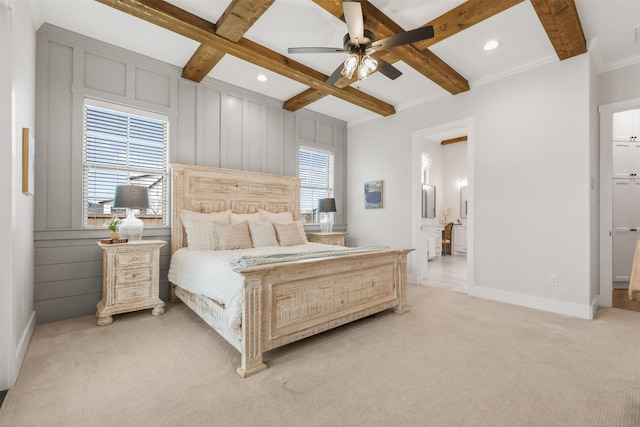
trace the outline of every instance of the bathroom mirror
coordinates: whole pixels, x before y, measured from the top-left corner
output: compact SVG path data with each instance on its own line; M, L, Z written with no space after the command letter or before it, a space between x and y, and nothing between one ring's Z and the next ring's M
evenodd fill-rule
M464 186L460 187L460 218L465 219L467 218L468 207L467 192L467 186Z
M422 218L436 218L436 194L435 196L436 188L432 185L424 184L422 187Z

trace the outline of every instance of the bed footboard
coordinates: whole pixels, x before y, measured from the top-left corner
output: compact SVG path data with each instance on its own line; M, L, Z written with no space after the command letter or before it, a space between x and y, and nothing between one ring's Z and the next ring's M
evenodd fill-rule
M242 323L242 362L237 371L240 376L246 377L266 369L262 359L263 352L267 351L390 308L395 308L396 312L404 313L409 310L406 301L406 256L412 249L357 254L325 259L276 264L240 269L239 272L245 276L244 304Z

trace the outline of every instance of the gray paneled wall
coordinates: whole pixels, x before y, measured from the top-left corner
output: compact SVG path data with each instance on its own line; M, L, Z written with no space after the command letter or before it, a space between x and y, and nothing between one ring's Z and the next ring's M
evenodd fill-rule
M296 174L297 149L300 144L334 151L336 164L336 199L343 208L336 216L336 229L346 229L346 123L309 111L289 112L282 109L282 102L208 78L197 84L180 78L182 69L44 23L37 33L36 117L35 244L35 306L39 323L95 313L95 305L102 296L102 252L95 242L106 235L106 229L83 229L82 206L82 165L83 107L86 97L167 115L170 125L170 161L288 175ZM161 298L168 300L169 286L166 278L170 260L169 244L161 251ZM164 228L148 229L144 230L146 238L170 240L170 229Z

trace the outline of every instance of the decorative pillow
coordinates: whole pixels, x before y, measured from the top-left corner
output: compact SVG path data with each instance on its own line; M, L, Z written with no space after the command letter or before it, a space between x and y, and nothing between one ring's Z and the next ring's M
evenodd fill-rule
M232 211L230 218L230 222L234 224L243 222L248 221L259 222L263 222L258 212L254 213L245 214L241 214L233 213Z
M283 223L288 222L292 222L294 218L292 212L285 212L275 213L259 209L258 208L258 212L263 222L281 222Z
M187 245L189 249L198 250L214 250L218 249L218 242L214 225L216 222L229 223L230 219L230 211L215 213L208 213L210 214L196 212L185 210L181 210L180 215L181 219L187 235Z
M219 244L219 249L221 250L244 249L253 247L249 231L248 223L246 221L241 223L231 224L216 223L215 226Z
M289 246L305 244L307 241L301 221L293 221L295 222L281 223L273 223L280 246Z
M264 222L258 223L252 221L248 223L249 225L250 233L253 244L253 247L274 246L278 246L278 243L273 225L269 222Z

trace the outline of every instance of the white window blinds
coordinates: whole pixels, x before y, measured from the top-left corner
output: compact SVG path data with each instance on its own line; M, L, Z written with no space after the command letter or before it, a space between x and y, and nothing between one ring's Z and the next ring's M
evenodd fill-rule
M150 208L139 212L137 216L145 222L145 226L164 226L168 225L167 202L167 178L166 174L168 157L168 121L165 117L114 105L108 105L95 101L87 102L84 107L83 170L83 202L85 227L101 226L108 217L125 212L112 212L111 207L116 185L130 184L146 186L149 191Z
M318 199L333 197L334 191L334 155L329 152L309 148L300 146L299 150L298 163L298 176L302 178L300 194L300 202L301 220L306 223L317 223L317 203Z

